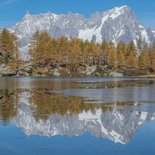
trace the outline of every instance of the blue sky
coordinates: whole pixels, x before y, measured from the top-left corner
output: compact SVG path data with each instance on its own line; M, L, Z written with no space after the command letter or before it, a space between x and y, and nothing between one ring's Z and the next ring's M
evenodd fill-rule
M49 11L55 13L62 13L66 14L71 11L71 12L83 14L86 17L88 17L93 13L97 11L103 11L114 7L117 6L127 5L131 7L136 13L140 21L146 26L155 29L155 0L0 0L0 27L8 27L13 25L22 18L27 11L28 11L32 14L42 13L49 12Z

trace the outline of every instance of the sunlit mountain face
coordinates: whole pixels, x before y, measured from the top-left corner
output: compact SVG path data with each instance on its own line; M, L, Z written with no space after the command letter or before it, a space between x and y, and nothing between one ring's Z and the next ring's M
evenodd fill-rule
M155 119L155 99L154 95L155 91L155 83L154 79L131 79L133 80L125 79L86 79L58 79L54 80L46 79L42 81L39 79L27 79L22 79L2 79L2 83L0 93L0 124L7 125L11 122L14 122L16 126L22 130L27 136L33 136L33 135L46 137L61 136L65 135L70 137L81 136L87 132L96 137L100 137L117 143L126 144L130 142L138 129L147 122L154 121ZM48 85L46 89L44 88Z
M9 28L10 31L16 34L19 39L20 43L20 47L22 58L26 60L27 58L29 44L31 40L33 34L37 31L46 31L54 38L58 38L64 36L70 38L79 38L85 41L92 41L98 43L102 43L103 40L107 40L111 41L116 45L119 41L123 41L127 43L133 40L137 45L137 40L141 39L144 43L151 44L155 38L155 34L153 30L147 28L140 22L135 13L131 8L125 5L126 6L116 7L106 11L98 12L92 14L89 18L85 18L84 16L79 14L69 13L67 15L63 14L58 14L50 13L31 15L33 14L28 13L20 20L13 26Z

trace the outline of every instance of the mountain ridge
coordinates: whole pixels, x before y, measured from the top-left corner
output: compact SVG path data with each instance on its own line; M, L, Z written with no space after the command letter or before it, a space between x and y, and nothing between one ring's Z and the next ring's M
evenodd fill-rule
M19 39L21 46L21 51L26 51L31 40L32 35L37 31L42 31L46 30L53 38L58 38L62 36L75 38L79 38L85 41L93 41L101 44L103 40L107 40L112 41L116 45L119 41L123 41L127 43L133 40L136 45L137 40L141 39L144 43L151 44L155 38L155 31L145 28L139 21L135 13L131 8L126 5L120 7L116 7L106 11L101 12L97 12L93 14L87 18L80 14L76 13L61 14L47 13L42 13L35 15L31 15L28 11L26 14L20 21L16 23L13 27L9 28L10 31L16 34Z

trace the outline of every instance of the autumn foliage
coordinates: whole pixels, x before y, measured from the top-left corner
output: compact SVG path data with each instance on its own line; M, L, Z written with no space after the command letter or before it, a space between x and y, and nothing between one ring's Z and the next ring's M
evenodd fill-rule
M103 41L101 45L93 42L83 41L77 38L67 38L63 37L56 39L52 38L46 31L43 32L37 32L33 35L30 47L30 53L34 64L37 65L44 66L49 65L53 66L57 65L64 66L69 66L75 68L85 65L96 65L103 66L107 65L110 69L125 68L140 69L145 70L150 69L155 70L155 47L150 45L150 47L145 44L139 39L137 45L132 41L127 44L121 41L116 45L109 41Z
M79 67L90 66L96 65L98 67L105 67L110 70L125 69L123 68L129 69L146 70L149 72L155 72L155 44L149 45L142 42L142 40L138 40L136 45L132 39L127 45L125 42L121 41L116 45L109 41L105 40L100 44L93 42L84 41L80 39L76 38L70 38L62 37L55 39L50 36L46 31L41 32L37 31L32 37L29 48L29 53L31 58L27 63L31 63L33 68L39 67L39 69L49 67L52 69L59 67L68 68L72 71L76 72ZM19 45L18 38L12 33L7 29L3 29L0 34L0 64L4 63L11 66L14 68L18 69L19 66L23 64L20 58L19 53Z

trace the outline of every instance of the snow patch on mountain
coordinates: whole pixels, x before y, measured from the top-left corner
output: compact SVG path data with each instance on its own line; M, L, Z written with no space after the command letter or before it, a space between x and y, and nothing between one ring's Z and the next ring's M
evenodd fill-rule
M143 27L145 26L139 25L140 31L141 31L142 39L143 41L144 39L146 43L150 44L150 42L148 34L145 28Z
M79 35L78 38L85 40L83 41L89 40L87 41L92 41L94 35L95 37L96 35L96 42L101 43L103 40L101 33L101 30L103 25L108 18L109 17L107 14L106 16L102 18L102 21L100 26L99 27L95 26L94 28L90 29L84 29L79 31Z
M121 7L116 7L113 9L111 9L115 11L110 15L110 18L114 19L121 15L124 11L123 9L128 7L126 5Z
M152 30L153 36L155 36L155 30Z
M27 60L31 59L30 58L29 50L29 46L30 44L27 45L19 48L20 54L21 59L26 61Z

